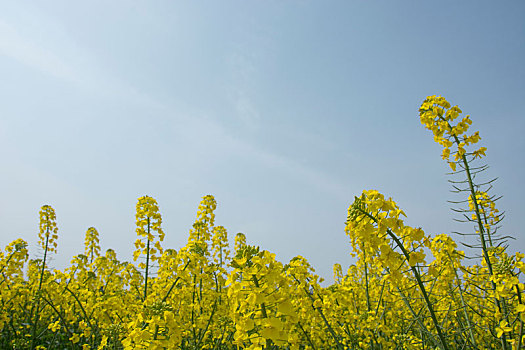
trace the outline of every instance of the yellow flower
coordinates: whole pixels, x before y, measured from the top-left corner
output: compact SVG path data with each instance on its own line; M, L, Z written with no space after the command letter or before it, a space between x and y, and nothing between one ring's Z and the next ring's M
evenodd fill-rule
M525 304L518 304L518 306L516 308L516 312L520 313L525 312Z
M40 220L39 243L42 249L51 252L56 252L56 246L57 232L58 230L56 222L56 215L54 209L49 205L43 205L40 211Z
M513 331L512 330L512 328L508 326L508 322L506 320L502 320L499 325L496 329L497 334L496 334L498 338L501 338L504 333Z
M100 254L99 236L98 232L94 227L90 227L87 231L85 237L85 255L88 256L90 263L94 260L94 258L98 257Z
M72 342L76 344L77 343L80 341L80 336L76 333L75 333L68 339Z
M49 328L52 332L56 332L60 327L60 325L59 321L57 321L48 325L48 330Z
M410 253L409 265L414 266L421 263L424 263L425 253L422 251L418 252L414 252Z

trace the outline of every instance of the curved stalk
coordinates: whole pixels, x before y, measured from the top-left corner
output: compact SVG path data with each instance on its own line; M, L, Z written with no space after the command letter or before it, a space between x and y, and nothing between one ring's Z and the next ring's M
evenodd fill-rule
M447 350L449 349L436 316L433 308L419 273L415 266L410 266L419 288L422 294L425 301L426 305L439 337L441 344L442 349ZM389 229L387 229L387 234L391 237L402 252L407 262L409 262L410 258L409 252L405 248L402 243L396 235ZM377 223L377 219L373 216L360 208L357 209L369 218L375 223Z

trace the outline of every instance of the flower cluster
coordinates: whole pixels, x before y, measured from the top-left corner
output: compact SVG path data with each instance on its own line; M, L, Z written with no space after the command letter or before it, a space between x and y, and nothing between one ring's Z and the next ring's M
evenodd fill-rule
M90 263L94 261L92 260L100 255L100 251L99 236L98 232L95 227L91 227L86 231L85 240L85 254L89 259Z
M40 211L39 243L40 247L45 251L50 252L56 252L57 246L58 230L56 220L56 215L54 209L48 205L44 205Z
M135 262L141 254L148 255L150 260L154 263L159 257L157 254L162 254L163 250L160 244L164 239L165 235L161 227L162 220L156 200L148 196L139 197L136 207L136 232L139 237L135 242L136 249L133 255ZM147 266L142 262L138 267L143 268ZM156 236L160 239L154 243ZM149 245L155 245L152 247Z
M523 339L522 324L525 318L524 289L519 276L525 272L524 254L509 255L501 248L490 249L489 257L495 273L486 280L487 263L467 266L463 264L464 254L449 235L428 236L421 228L413 228L403 223L404 213L395 202L374 190L363 192L350 207L346 228L357 262L345 271L338 264L334 266L335 283L327 287L322 287L322 280L304 257L297 256L285 265L277 260L275 254L247 244L244 234L237 234L235 256L230 257L226 229L210 220L216 205L211 196L206 196L191 232L191 240L178 251L166 248L157 260L157 275L147 277L133 264L118 261L114 251L108 249L103 256L78 254L64 271L42 269L42 261L30 260L24 279L24 267L28 261L27 244L21 240L13 241L0 255L0 300L5 311L0 312L1 346L8 348L47 348L66 347L76 349L223 349L244 348L248 349L395 348L475 348L482 345L496 347L504 337L506 343L517 348ZM157 210L149 210L149 217L161 217ZM144 289L148 282L149 294L144 298ZM140 232L148 232L145 224ZM33 307L38 299L41 306ZM41 283L40 293L35 287Z
M472 123L469 114L457 121L454 121L459 118L462 111L458 106L451 107L450 103L444 98L440 96L428 96L425 100L419 110L421 123L428 129L433 132L435 141L443 146L442 158L447 161L452 170L456 172L456 162L463 159L467 152L466 147L476 143L480 140L479 132L469 135L466 133ZM471 152L474 158L480 158L485 155L486 150L485 146ZM452 155L450 149L454 144L456 147ZM453 155L453 161L450 160Z
M334 264L334 284L327 285L304 256L297 256L285 263L278 260L276 254L250 244L244 234L238 232L231 251L227 228L215 224L217 203L212 195L203 196L185 245L176 250L160 246L165 236L159 207L155 199L148 196L139 198L136 208L136 234L134 261L141 260L137 265L119 260L115 251L108 249L101 255L98 231L92 226L86 231L84 252L73 257L69 266L62 270L52 270L46 265L47 253L56 252L58 234L55 211L48 205L40 211L39 245L43 253L42 259L30 259L26 241L16 240L0 251L0 348L17 349L280 349L523 349L525 341L524 253L509 254L501 244L493 244L493 233L502 216L494 204L496 200L469 179L466 183L473 189L464 200L471 220L480 224L476 229L483 239L481 260L468 262L453 238L446 234L430 235L421 228L407 225L405 213L394 200L375 190L363 191L349 207L345 230L355 262L345 270L340 264ZM470 160L484 153L474 151L469 158L465 147L479 141L479 134L465 135L471 123L468 116L453 124L462 112L441 97L430 96L421 106L421 119L445 148L444 157L451 164L461 161L468 176ZM455 143L456 147L451 161L450 149Z

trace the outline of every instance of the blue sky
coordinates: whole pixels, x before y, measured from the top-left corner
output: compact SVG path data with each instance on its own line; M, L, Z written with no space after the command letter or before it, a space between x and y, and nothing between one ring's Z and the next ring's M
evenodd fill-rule
M132 258L136 198L147 194L158 199L166 231L165 247L180 248L185 243L201 197L212 193L218 202L216 224L225 226L232 240L236 232L245 232L249 242L276 253L278 259L286 262L295 255L304 255L322 276L330 280L334 262L347 266L353 262L344 229L347 207L363 189L376 189L395 199L408 215L406 222L431 234L470 230L470 225L455 224L447 200L459 199L449 192L446 164L440 158L441 149L419 122L418 109L426 95L442 95L472 116L472 129L480 131L490 167L486 177L499 177L493 193L504 196L498 206L508 214L501 230L517 237L510 249L525 251L525 238L519 221L523 214L525 75L525 4L521 1L446 1L442 2L396 1L231 1L211 2L133 1L45 2L0 2L0 155L2 159L0 214L2 247L20 236L30 243L31 257L37 257L38 210L43 204L51 204L57 212L59 231L59 254L54 257L54 267L66 267L72 256L83 251L84 232L92 225L100 231L102 250L114 248L122 261Z

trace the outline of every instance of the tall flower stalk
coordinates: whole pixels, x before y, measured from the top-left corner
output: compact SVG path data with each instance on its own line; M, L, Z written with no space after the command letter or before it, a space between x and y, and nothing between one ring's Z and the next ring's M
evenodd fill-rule
M39 214L40 215L39 226L39 241L38 243L44 254L40 271L40 275L38 287L36 293L36 306L34 303L31 312L32 316L34 310L34 319L32 324L31 339L31 343L30 348L33 349L35 345L36 329L39 318L41 293L43 283L47 257L48 253L57 252L57 246L58 230L56 222L56 215L54 209L49 205L43 205Z
M494 300L500 315L506 315L508 312L504 298L495 296L498 287L495 282L497 273L495 269L498 259L494 252L502 252L500 246L504 245L509 237L495 235L503 216L495 207L495 202L499 199L488 194L495 179L487 181L476 181L476 177L488 169L488 165L474 166L474 161L485 156L486 147L482 147L472 150L467 149L481 140L479 132L467 133L472 122L469 115L459 118L463 111L457 106L453 106L442 96L429 96L424 101L419 110L421 123L428 129L432 131L436 142L443 146L442 158L447 161L454 174L463 173L465 178L459 181L450 181L454 188L453 192L467 194L467 198L453 204L467 204L467 208L452 209L462 215L462 219L457 221L471 222L475 224L475 229L481 251L482 261L486 266ZM501 347L506 350L508 347L505 332L501 336ZM473 245L465 244L472 249ZM458 233L467 236L471 234Z
M148 196L139 197L136 207L136 232L139 237L135 242L136 249L133 256L135 262L144 253L146 261L139 264L139 268L144 269L144 279L143 300L146 300L148 289L149 268L151 264L159 259L163 252L160 242L162 242L165 235L161 227L162 220L156 200Z
M458 122L462 110L457 106L451 107L450 103L443 97L429 96L424 101L419 111L421 123L434 134L434 140L443 146L442 158L446 161L454 173L464 172L465 179L461 181L451 181L455 192L468 192L467 199L457 203L468 202L468 210L454 210L461 213L472 212L472 217L464 216L467 220L475 223L483 258L485 259L489 272L493 275L493 267L489 257L489 250L497 244L497 239L504 241L507 237L494 237L495 232L502 217L498 215L494 205L497 198L489 197L487 193L492 187L493 180L480 183L475 181L476 176L487 169L486 165L474 167L472 162L485 156L486 147L481 147L475 150L467 151L469 147L479 142L481 138L478 131L471 134L467 133L472 122L468 114ZM486 191L481 191L482 187L486 187ZM489 208L490 212L486 214L485 210ZM464 183L467 187L460 187Z

